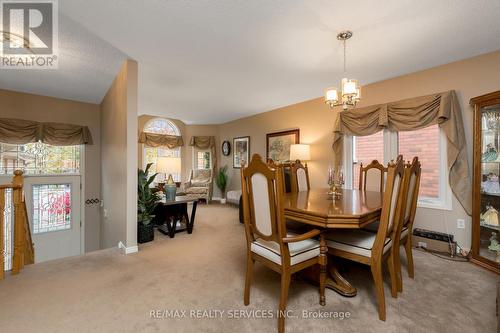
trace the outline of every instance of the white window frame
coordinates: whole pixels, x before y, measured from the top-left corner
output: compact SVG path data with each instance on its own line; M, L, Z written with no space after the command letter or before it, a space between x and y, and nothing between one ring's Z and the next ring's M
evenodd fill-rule
M156 117L151 119L146 122L142 129L144 131L149 125L151 123L158 120L163 120L169 122L176 131L175 135L181 135L181 132L177 124L171 120L167 118L160 117ZM147 166L146 152L146 148L155 149L167 149L169 148L154 147L150 147L145 144L142 144L142 166L144 170ZM178 149L179 153L179 157L181 160L181 171L182 169L182 147L179 147L171 150L175 150ZM174 179L176 181L182 182L182 170L178 175L178 179ZM151 186L156 186L153 184L151 184ZM155 180L158 181L158 178ZM175 174L174 177L175 178Z
M199 149L195 147L192 147L192 166L194 170L209 170L213 168L213 160L212 151L209 149ZM197 153L200 152L204 152L202 153L208 152L210 156L210 168L208 169L199 169L198 166L198 162Z
M452 210L452 192L449 183L449 173L447 163L447 145L446 136L440 127L439 134L440 175L439 178L439 198L428 198L419 196L418 200L417 207L422 208L445 210ZM356 187L353 183L353 175L352 168L356 157L354 150L356 139L355 137L346 135L344 139L343 153L344 151L343 164L346 184L346 188L351 189ZM384 165L397 158L399 149L398 144L398 133L384 130ZM405 156L406 159L410 158Z

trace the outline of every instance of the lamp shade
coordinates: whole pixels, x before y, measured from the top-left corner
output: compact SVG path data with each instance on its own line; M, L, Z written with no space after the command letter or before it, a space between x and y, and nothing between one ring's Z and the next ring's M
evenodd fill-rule
M334 104L338 102L339 101L338 92L336 88L329 88L325 90L325 101L327 104L330 103Z
M157 167L157 171L158 173L171 174L179 173L181 170L181 159L177 157L158 157L156 167Z
M306 144L292 144L290 147L290 160L293 161L298 160L303 161L307 161L311 160L310 153L310 145Z

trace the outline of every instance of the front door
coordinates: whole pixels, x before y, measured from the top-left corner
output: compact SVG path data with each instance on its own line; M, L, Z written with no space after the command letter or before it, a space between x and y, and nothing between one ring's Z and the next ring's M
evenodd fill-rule
M78 255L82 253L81 238L81 229L80 206L81 179L80 176L27 176L24 181L24 187L26 204L35 251L35 259L36 263L55 259L65 257Z

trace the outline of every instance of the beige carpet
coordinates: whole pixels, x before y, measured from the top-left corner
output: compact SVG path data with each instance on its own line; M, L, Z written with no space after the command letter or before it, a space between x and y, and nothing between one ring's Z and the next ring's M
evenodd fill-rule
M277 308L279 296L279 275L257 264L250 306L245 308L242 299L245 264L244 227L238 223L237 209L228 206L202 205L199 210L193 235L179 234L173 240L157 233L155 242L140 247L140 253L125 256L113 249L27 267L19 276L0 281L0 332L275 332L277 325L276 319L230 319L228 315L236 310L273 310ZM360 289L357 297L344 298L327 289L327 306L319 306L317 289L301 281L292 281L288 307L297 318L289 318L285 324L288 332L496 332L495 303L497 276L469 263L450 262L415 250L416 279L409 280L404 270L404 293L397 299L391 299L386 275L387 322L378 321L373 284L368 269L350 265L344 274ZM350 319L300 319L303 310L330 312L350 312ZM166 319L150 319L151 310L170 310L187 310L188 318ZM225 310L222 319L189 319L189 310Z

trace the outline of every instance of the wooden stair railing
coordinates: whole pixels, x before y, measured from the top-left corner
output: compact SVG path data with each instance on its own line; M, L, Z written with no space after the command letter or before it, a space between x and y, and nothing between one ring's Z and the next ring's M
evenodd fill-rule
M34 250L29 223L26 206L23 193L23 172L19 170L15 170L12 184L8 184L0 185L0 280L4 278L4 258L5 238L4 231L5 197L6 189L12 189L12 199L14 211L13 228L14 226L14 246L12 268L11 274L14 275L19 273L22 268L26 265L34 263Z

